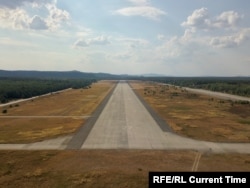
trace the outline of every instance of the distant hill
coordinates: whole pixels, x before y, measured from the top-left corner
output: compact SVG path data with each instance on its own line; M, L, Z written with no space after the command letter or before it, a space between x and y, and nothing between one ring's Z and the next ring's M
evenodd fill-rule
M145 77L166 77L166 75L160 74L149 73L147 74L143 74L140 76Z
M250 77L239 77L241 76L235 77L215 77L211 76L189 77L167 76L160 74L152 74L132 75L124 74L118 75L106 73L100 73L82 72L74 70L72 71L40 71L20 70L0 70L0 78L30 78L51 79L83 79L81 78L88 79L94 79L101 80L105 79L122 80L137 80L135 79L144 80L152 80L156 79L171 80L185 80L200 79L205 80L203 79L214 80L250 80Z
M114 75L106 73L89 73L77 71L32 71L20 70L14 71L4 70L0 70L0 77L19 78L43 78L62 79L78 79L82 78L101 79L115 79L121 77L118 75Z

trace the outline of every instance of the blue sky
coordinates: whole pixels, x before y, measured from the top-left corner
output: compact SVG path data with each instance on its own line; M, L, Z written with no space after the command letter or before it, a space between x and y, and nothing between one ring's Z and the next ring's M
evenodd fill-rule
M0 69L9 70L46 70L61 71L76 70L84 72L103 72L117 74L141 74L154 73L175 76L250 76L250 1L246 0L130 0L16 0L0 0Z

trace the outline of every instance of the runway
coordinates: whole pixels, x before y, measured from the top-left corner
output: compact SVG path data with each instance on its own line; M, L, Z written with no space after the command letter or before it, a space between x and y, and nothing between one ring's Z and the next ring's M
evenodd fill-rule
M194 150L204 152L227 153L227 152L240 153L250 153L250 143L220 143L201 141L179 136L168 130L171 130L166 123L165 126L159 119L158 115L140 98L134 92L127 82L119 82L115 88L113 89L96 110L88 119L86 123L73 135L69 135L65 137L61 137L54 139L46 140L39 142L27 144L0 144L0 149L9 150L35 150L52 149L50 150L79 149L136 149L169 150Z
M200 141L182 137L167 131L163 131L149 112L135 94L131 87L125 82L120 82L117 86L109 100L82 146L81 149L189 149L220 152L245 152L250 153L250 144L241 144L219 143Z
M128 84L124 82L120 82L117 86L112 95L109 101L100 116L97 120L92 130L88 136L81 149L90 148L112 148L145 149L164 148L166 140L164 133L160 128L153 118L134 93Z

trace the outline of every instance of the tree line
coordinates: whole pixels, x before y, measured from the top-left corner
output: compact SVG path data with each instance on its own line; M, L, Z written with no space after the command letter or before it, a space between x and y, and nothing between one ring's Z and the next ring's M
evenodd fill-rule
M250 78L248 77L155 77L153 78L144 78L144 80L159 82L174 85L183 87L187 87L199 89L203 89L220 92L226 93L243 96L250 97Z
M80 88L86 88L90 87L92 83L98 81L94 79L42 79L20 78L0 78L0 102L2 103L6 103L12 100L28 98L45 94L62 90L69 88L77 89Z

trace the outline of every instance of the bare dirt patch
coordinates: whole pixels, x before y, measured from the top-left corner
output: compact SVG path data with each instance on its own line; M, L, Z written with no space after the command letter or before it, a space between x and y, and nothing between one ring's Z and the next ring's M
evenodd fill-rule
M250 155L248 154L237 154L234 153L230 154L202 154L199 164L198 171L228 171L237 172L244 171L249 172L250 170Z
M87 116L90 116L95 109L115 84L115 82L109 81L100 81L97 83L93 83L90 89L74 89L63 92L42 97L15 105L4 107L2 107L2 111L7 110L7 113L1 113L0 116L1 123L0 124L0 143L24 143L38 141L63 135L75 132L85 121Z
M132 188L148 187L148 171L191 171L197 152L193 151L180 151L124 150L81 150L79 151L0 151L0 186L3 187L53 187L110 187L123 188L127 187ZM202 154L198 166L197 171L250 171L250 155L234 154Z
M225 100L205 95L190 92L182 88L149 82L130 82L132 86L144 99L171 127L178 134L200 140L220 142L250 142L250 104L242 104L239 102L234 102L229 100Z

